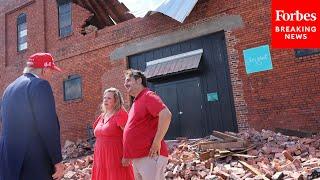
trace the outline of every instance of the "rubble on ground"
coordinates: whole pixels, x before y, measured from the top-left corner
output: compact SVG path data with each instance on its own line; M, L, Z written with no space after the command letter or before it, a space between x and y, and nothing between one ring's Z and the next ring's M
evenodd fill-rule
M82 140L78 140L74 142L67 140L65 143L64 147L62 149L63 163L65 164L66 168L64 176L61 180L89 180L91 179L91 175L93 159L93 147L86 141Z
M248 130L236 134L228 132L223 133L215 131L209 136L204 138L193 140L189 140L185 138L180 138L174 142L169 142L170 150L169 161L166 170L166 179L173 180L192 179L190 180L204 179L208 180L233 179L245 179L249 180L260 179L264 180L271 179L275 180L286 179L307 179L305 180L320 178L320 137L319 135L308 138L300 138L292 136L287 136L267 130L263 130L260 132L253 130ZM69 159L63 163L68 167L63 180L75 179L76 180L81 179L85 180L90 179L92 164L92 155L88 155L77 159ZM68 152L71 157L75 156L77 152L82 152L82 150L71 150L71 147L82 147L82 145L76 144L68 146Z
M182 140L173 150L170 156L169 162L167 166L166 179L189 179L193 180L200 179L205 179L209 180L218 179L277 179L311 179L320 177L320 139L318 135L311 138L301 138L281 135L267 130L262 130L262 132L258 132L254 130L249 130L237 134L231 133L226 134L232 136L238 141L228 142L231 144L237 145L237 147L228 147L224 149L207 148L210 146L201 149L201 145L205 144L212 145L222 143L217 141L215 136L204 138L198 141ZM235 142L241 142L241 139L246 141L241 149Z
M78 139L80 140L75 141L77 142L73 142L68 140L67 139L64 146L62 149L62 154L63 160L75 158L91 154L93 153L93 148L87 141Z
M64 176L62 179L63 180L89 180L91 179L92 169L93 158L92 154L87 156L75 159L71 159L63 163L66 165L66 168Z

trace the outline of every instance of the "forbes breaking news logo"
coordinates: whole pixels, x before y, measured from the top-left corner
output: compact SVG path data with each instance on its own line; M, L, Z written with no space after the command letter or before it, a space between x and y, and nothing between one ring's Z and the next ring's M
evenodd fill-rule
M302 3L298 1L276 0L272 2L272 47L277 48L316 48L320 47L320 40L318 16L320 13L318 12L320 8L315 5L319 2L312 4L312 0Z
M275 26L275 31L276 33L281 32L285 33L284 35L284 39L308 39L308 33L316 33L317 31L317 27L315 26ZM317 14L315 13L302 13L298 10L293 13L287 13L283 10L276 10L276 20L274 21L294 22L295 21L299 22L306 21L306 22L311 21L316 21L317 19Z
M315 13L300 13L300 11L298 10L293 13L287 13L283 10L276 10L276 21L304 21L316 21L317 19L317 14Z

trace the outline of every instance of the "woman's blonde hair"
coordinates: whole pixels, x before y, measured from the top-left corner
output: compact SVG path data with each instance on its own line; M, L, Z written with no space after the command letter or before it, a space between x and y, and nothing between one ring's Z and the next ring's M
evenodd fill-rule
M120 91L117 89L113 87L109 88L105 90L103 95L104 95L108 92L112 92L114 95L115 101L115 105L114 110L117 111L122 107L124 102L123 97ZM106 112L106 108L103 102L102 101L101 108L102 112L106 113L104 112Z

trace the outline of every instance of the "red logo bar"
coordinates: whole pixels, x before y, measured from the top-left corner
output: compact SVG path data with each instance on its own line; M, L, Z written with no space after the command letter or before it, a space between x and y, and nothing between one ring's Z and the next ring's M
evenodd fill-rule
M308 0L304 1L300 0L273 0L272 3L272 45L273 48L320 48L320 0Z

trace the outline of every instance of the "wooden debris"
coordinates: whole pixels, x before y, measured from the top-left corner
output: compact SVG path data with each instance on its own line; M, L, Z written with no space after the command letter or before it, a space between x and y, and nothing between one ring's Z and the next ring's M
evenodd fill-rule
M243 180L248 179L274 179L278 180L283 179L315 179L320 177L320 136L316 136L311 138L301 138L289 136L285 136L268 130L263 130L260 132L253 130L248 130L236 134L228 132L215 132L211 135L207 137L195 140L189 140L185 138L169 142L170 151L169 160L166 169L165 175L167 180L197 180L202 179L211 180L234 179L239 179ZM63 180L79 179L86 180L90 180L93 157L92 154L74 159L73 156L80 156L90 152L90 148L86 148L86 142L79 143L67 142L63 152L68 152L69 156L65 155L66 159L64 163L67 167Z
M244 141L244 140L238 137L225 133L224 133L217 131L213 131L212 135L219 138L223 139L225 143L226 142L239 141Z
M245 162L241 161L238 161L247 168L253 173L256 175L261 176L264 180L268 180L268 178L267 178L257 169L250 165Z
M238 148L243 148L245 145L246 144L242 141L238 141L236 142L208 142L200 143L198 144L200 149L202 150L215 149L221 149Z

